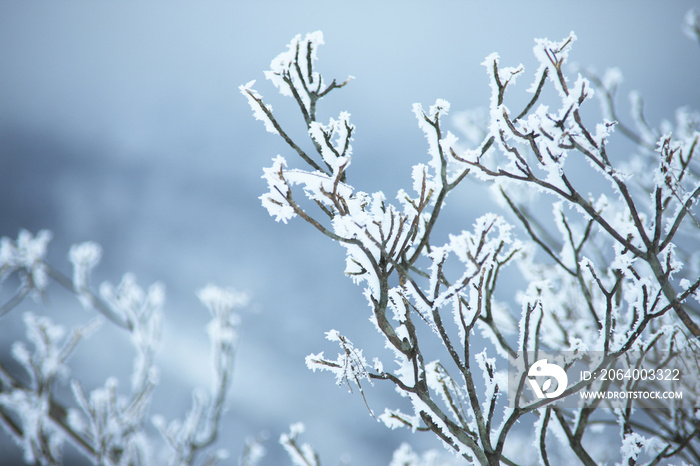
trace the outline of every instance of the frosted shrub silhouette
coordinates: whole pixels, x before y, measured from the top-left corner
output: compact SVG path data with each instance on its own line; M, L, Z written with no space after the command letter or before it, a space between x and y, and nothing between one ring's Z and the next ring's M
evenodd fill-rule
M349 82L327 81L316 69L317 52L324 39L320 32L295 37L264 74L283 95L293 98L307 127L310 145L292 138L254 87L254 80L239 88L268 131L281 137L307 167L299 168L280 155L263 171L268 188L261 202L277 222L299 217L347 251L345 273L363 288L377 332L391 352L389 359L369 358L353 338L331 329L326 336L341 347L337 359L313 353L306 360L309 369L333 372L337 384L357 387L362 397L373 383L390 383L408 402L409 410L388 407L378 413L368 404L369 413L388 427L433 432L445 446L471 463L492 464L548 461L553 453L558 463L615 461L656 463L673 456L692 462L700 462L698 381L699 295L697 200L700 190L697 158L700 115L687 109L678 109L675 123L665 122L659 130L647 126L637 96L633 126L626 126L617 118L614 97L622 75L614 69L601 76L581 71L571 80L564 66L576 35L572 34L561 41L537 40L534 50L539 66L533 76L528 103L516 111L506 105L517 78L524 79L524 67L503 67L495 53L484 60L491 87L490 107L482 127L472 124L464 132L485 135L471 147L463 145L443 124L451 104L439 99L427 109L416 103L413 109L428 144L428 161L413 167L410 187L391 197L382 192L366 193L353 187L351 165L354 128L346 111L324 123L317 119L318 101ZM500 215L488 212L442 242L433 233L448 194L470 177L480 180L499 198L517 227ZM546 354L555 354L562 369L584 362L590 374L604 374L603 378L589 377L557 389L555 397L526 401L526 368ZM646 382L645 390L672 388L681 396L657 400L652 411L647 401L628 396L622 403L583 397L581 392L639 391ZM526 285L516 289L498 280L510 264L518 268ZM617 131L636 145L630 154L620 154L608 144ZM295 464L318 464L314 451L308 447L294 450ZM396 453L394 464L425 464L405 446ZM589 193L591 182L576 174L583 171L605 181L610 188ZM679 376L653 381L639 377L662 368ZM536 196L538 205L552 200L551 219L529 206ZM598 111L588 103L595 94L602 103L602 118L594 124ZM517 423L533 425L529 441L514 427ZM522 371L511 379L509 393L508 359ZM286 440L295 439L301 429L297 426ZM523 452L522 441L535 447Z
M245 295L208 285L197 294L212 316L208 329L212 347L212 356L215 378L211 392L195 390L193 406L183 419L166 422L162 416L149 417L149 406L158 382L158 369L152 360L159 341L165 293L163 284L157 283L145 290L138 285L133 275L125 274L118 287L103 282L97 295L89 287L91 270L99 263L102 251L96 243L85 243L71 247L69 254L73 267L72 280L44 261L51 235L47 230L34 235L23 230L15 241L3 237L0 246L0 282L9 282L13 279L19 283L17 291L0 309L0 314L5 314L30 295L40 301L52 281L72 292L83 306L98 315L86 325L73 329L68 336L62 326L54 324L51 318L25 313L24 318L31 347L17 341L12 348L14 359L21 364L26 374L14 374L0 366L0 418L4 426L23 448L25 462L53 465L61 462L63 442L69 441L96 464L109 465L158 464L194 464L195 457L215 441L224 401L230 382L239 320L233 310L246 302ZM108 377L103 386L88 391L78 379L69 380L76 405L67 406L57 401L53 396L56 380L70 377L67 360L81 339L96 331L105 320L129 332L135 351L130 389L122 389L116 377ZM212 464L227 454L220 450L202 456L202 463ZM161 446L150 432L149 425L155 425L165 442Z

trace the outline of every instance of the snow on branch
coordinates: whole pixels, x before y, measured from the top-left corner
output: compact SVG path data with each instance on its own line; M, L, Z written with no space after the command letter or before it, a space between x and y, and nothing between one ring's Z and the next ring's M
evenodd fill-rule
M173 420L168 427L162 417L155 415L154 422L167 443L160 446L149 430L150 403L159 382L158 368L155 364L155 355L159 346L165 291L163 284L155 283L145 290L137 283L134 274L126 273L117 287L107 282L101 283L99 295L92 290L90 277L102 254L101 246L90 242L72 246L68 255L73 267L72 280L46 262L46 247L52 233L43 230L36 236L22 230L16 242L3 237L0 241L0 278L3 282L12 274L19 274L19 291L3 305L3 314L17 307L31 291L46 294L51 279L74 295L84 308L100 314L84 325L75 327L68 334L63 326L54 324L52 319L32 313L24 313L27 338L33 348L20 341L13 343L13 355L28 376L20 377L0 364L0 422L22 447L26 461L47 464L61 464L63 444L71 443L93 463L108 465L133 464L155 464L165 460L167 464L192 464L216 439L232 374L236 335L239 319L233 310L246 304L248 298L241 293L208 285L197 294L213 318L207 329L212 345L214 380L210 398L201 391L195 391L194 405L183 421ZM105 320L102 316L128 332L135 351L130 390L122 390L118 378L108 377L103 386L89 389L78 379L71 376L68 360L82 338L92 334ZM55 385L68 381L72 390L74 402L59 402L54 395ZM224 449L209 454L206 464L213 464L226 458Z
M39 298L48 284L47 270L44 262L47 246L52 237L52 233L44 229L35 236L25 230L21 230L16 241L3 237L0 241L0 285L12 274L17 272L21 280L21 286L14 299L0 309L0 316L12 308L16 302L31 292L35 298Z
M412 193L399 189L396 207L383 192L363 193L351 184L350 143L354 128L345 112L325 126L314 119L325 81L314 65L322 35L296 36L265 74L282 93L295 98L320 158L313 159L285 134L279 134L313 171L299 170L279 155L264 172L269 191L260 198L276 221L298 216L347 250L345 273L362 286L371 310L370 319L394 357L395 369L377 359L371 369L359 348L335 329L326 335L343 349L335 360L318 353L307 356L308 368L332 371L338 384L357 385L366 401L361 380L390 382L412 406L413 414L387 408L379 418L388 426L430 431L450 449L469 461L484 464L513 463L514 425L534 411L538 455L548 465L548 443L543 433L552 425L571 454L585 464L595 464L592 454L581 442L581 436L600 418L600 401L578 402L579 409L565 408L555 400L508 404L524 395L527 373L523 373L512 397L505 397L507 359L522 361L528 352L557 351L573 355L558 360L568 367L582 361L585 352L599 352L598 369L622 363L632 350L657 355L673 347L663 364L688 364L696 375L697 357L675 352L697 347L700 311L696 304L700 282L694 241L700 240L697 203L700 192L700 173L696 155L700 134L697 113L679 109L675 125L663 122L661 130L647 124L640 104L633 108L633 126L624 123L616 110L615 96L623 84L620 70L611 69L602 77L585 70L570 78L567 62L577 36L573 32L560 41L536 39L533 53L539 63L524 108L512 109L509 97L525 67L503 67L496 53L485 59L491 92L489 113L483 128L465 128L474 149L462 147L456 136L443 128L450 104L440 98L427 111L418 103L412 109L427 140L427 161L412 168ZM632 401L621 415L620 459L637 461L639 452L659 439L677 446L673 454L700 460L696 452L685 447L699 435L692 406L697 406L697 390L684 399L668 400L644 435L662 432L648 442L638 432ZM443 246L433 238L447 196L469 176L490 183L503 205L518 223L527 240L516 239L516 229L503 217L489 212L477 219L472 230L450 235ZM616 129L640 149L628 159L608 152ZM424 464L405 447L394 458L401 464ZM572 399L593 383L580 382L567 388L560 397ZM551 218L542 218L540 194L552 195ZM605 181L612 191L591 192L590 175ZM586 103L597 94L603 104L600 120ZM297 200L297 185L319 210L306 209ZM519 278L504 270L510 262L519 265ZM681 425L673 427L672 413L683 412ZM577 160L585 160L591 172L583 173ZM477 119L460 118L461 124L476 125ZM548 88L556 100L543 101ZM489 345L475 338L477 328ZM268 108L258 99L256 112ZM270 110L265 117L278 126Z
M305 427L303 423L291 424L289 433L282 434L279 439L280 443L285 449L294 466L320 466L320 460L318 455L311 445L307 443L299 443L299 436L305 431Z

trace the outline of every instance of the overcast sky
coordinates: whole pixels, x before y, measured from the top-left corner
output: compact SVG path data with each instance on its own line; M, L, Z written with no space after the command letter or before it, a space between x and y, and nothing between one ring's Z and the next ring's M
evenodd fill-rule
M578 37L569 60L602 71L616 65L625 75L620 104L627 108L626 92L637 90L644 96L651 124L670 117L678 106L700 107L700 48L680 33L683 14L698 2L455 2L297 2L98 2L0 2L0 236L16 237L19 228L53 231L49 257L55 266L69 272L66 256L70 244L92 239L104 246L103 260L95 279L117 283L125 271L134 272L144 288L159 279L167 286L166 325L161 360L165 383L179 384L180 390L158 392L154 411L167 410L169 418L184 413L192 387L207 384L206 310L196 301L195 292L209 282L247 292L252 300L243 315L242 335L222 444L238 455L245 437L268 431L269 464L276 464L281 451L275 441L290 422L306 422L306 440L316 444L327 464L337 464L342 452L350 453L354 464L385 464L408 432L389 432L370 418L359 395L334 386L331 375L308 373L303 358L312 351L335 355L336 348L324 340L323 332L335 328L369 349L380 351L382 344L368 320L369 310L359 288L343 275L345 251L297 220L283 226L270 219L258 200L265 188L261 170L280 152L293 160L285 146L253 119L237 86L252 80L290 128L304 127L290 100L279 97L262 73L295 34L323 30L326 43L319 51L319 69L328 79L355 76L351 84L322 101L320 113L325 119L347 109L357 127L351 178L364 191L384 190L388 198L410 182L410 166L426 159L425 140L410 109L414 101L430 106L438 97L449 100L454 111L489 105L488 79L481 61L495 51L505 66L526 65L517 92L525 91L536 68L532 52L535 38L563 39L573 30ZM101 385L105 368L128 369L131 361L119 360L101 339L95 351L76 355L76 372ZM456 228L469 228L476 216L493 207L484 189L476 187L451 201ZM367 397L377 411L400 406L391 391L378 387ZM60 321L62 299L57 297L49 310ZM5 317L6 329L19 329L12 315ZM422 445L437 446L424 434ZM123 344L118 335L106 341Z

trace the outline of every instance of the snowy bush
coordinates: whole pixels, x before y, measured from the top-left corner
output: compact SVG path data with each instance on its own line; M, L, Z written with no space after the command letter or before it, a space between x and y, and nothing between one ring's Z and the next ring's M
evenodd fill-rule
M324 123L317 118L318 103L331 92L349 83L325 79L315 68L322 32L295 37L264 74L283 95L294 99L306 126L309 144L293 138L251 82L239 87L267 131L281 137L303 163L300 167L279 154L263 172L268 188L261 203L278 223L299 217L346 250L345 274L364 289L372 322L389 355L366 355L356 339L331 329L326 338L341 347L337 358L312 353L305 361L311 370L331 371L337 384L357 388L373 417L389 427L433 432L449 450L474 464L609 462L657 464L673 456L678 461L700 462L699 378L700 292L698 199L700 168L696 156L700 139L700 114L683 107L673 121L652 129L645 121L639 96L633 96L633 122L627 126L617 115L615 97L622 73L611 69L602 76L583 70L571 74L566 62L576 38L573 32L561 41L537 40L533 51L539 64L526 91L530 96L521 109L509 104L517 79L528 79L523 66L505 67L494 53L483 62L490 81L491 101L480 125L478 110L460 118L466 136L477 143L466 145L444 126L451 104L440 99L427 108L415 103L413 110L427 141L427 162L413 167L411 185L394 196L360 191L351 180L352 143L355 129L346 111ZM502 202L504 213L488 213L463 225L468 229L438 239L438 225L448 195L470 179L476 179ZM559 386L550 392L551 378L542 384L540 399L527 398L528 373L551 366L545 355L554 355L560 372L582 363L592 374L606 374ZM656 400L654 406L631 395L621 401L581 397L581 392L639 391L647 381L653 389L673 388L683 396ZM282 440L296 464L319 464L312 447L295 443L302 429L295 425ZM365 393L375 383L391 383L401 397L380 412L368 403ZM391 464L435 464L429 452L423 458L404 445L397 451ZM679 376L652 381L638 377L661 369ZM686 30L695 33L695 16L687 16ZM590 102L595 95L601 101L602 113ZM619 132L630 148L613 140Z
M87 324L74 328L68 335L63 326L55 324L52 318L28 312L23 315L31 348L19 341L12 346L12 355L26 374L16 374L4 367L0 367L0 419L5 430L21 445L26 463L57 464L62 462L62 445L69 441L95 464L108 465L164 464L179 465L200 463L214 464L227 456L224 450L209 452L207 448L216 440L225 399L230 383L239 321L233 310L245 304L247 298L240 293L210 285L199 291L198 296L212 316L208 331L212 346L214 381L212 391L195 390L192 407L182 420L167 421L160 415L150 416L149 407L159 380L158 369L154 364L154 355L159 345L165 288L157 282L144 291L132 274L125 274L117 287L105 281L96 294L90 287L90 275L103 254L100 246L92 242L72 246L68 255L73 267L72 279L46 262L46 250L52 234L43 230L36 235L21 230L16 241L4 237L0 242L0 283L19 283L16 292L0 309L0 314L6 314L29 295L40 303L52 281L74 294L79 303L95 315ZM120 327L131 336L135 356L130 383L123 388L116 377L108 377L103 386L89 389L78 379L72 378L67 362L80 340L93 334L106 321ZM58 400L54 393L57 382L69 380L74 402L68 404ZM158 432L164 441L157 442Z

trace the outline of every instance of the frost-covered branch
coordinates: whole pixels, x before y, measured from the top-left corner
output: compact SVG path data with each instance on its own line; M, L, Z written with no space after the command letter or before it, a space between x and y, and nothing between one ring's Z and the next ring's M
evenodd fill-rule
M698 241L697 201L700 185L695 154L699 139L697 114L680 110L677 128L651 129L639 105L634 107L634 127L618 121L614 98L621 80L617 71L600 78L591 73L569 80L566 63L575 35L558 42L538 40L534 49L539 66L529 90L532 96L518 113L507 107L511 90L525 73L524 66L502 67L495 53L484 61L491 82L491 102L485 134L474 150L464 147L452 133L443 129L450 104L440 98L427 111L417 103L413 110L428 142L428 162L412 167L412 190L399 190L393 203L383 192L364 193L349 183L353 128L346 111L325 126L315 121L316 104L326 95L314 63L322 37L319 32L294 38L285 53L273 60L266 77L299 106L311 140L326 168L297 150L301 145L280 132L272 110L249 84L240 89L269 131L278 133L314 171L292 168L281 155L264 171L269 191L260 198L271 216L284 222L298 216L347 250L345 274L363 286L374 325L393 356L393 370L377 358L369 365L360 349L335 330L327 334L342 347L336 360L317 353L306 358L308 367L333 372L339 384L356 385L372 414L361 381L389 381L410 403L413 413L388 408L377 418L390 427L433 432L447 447L475 464L511 464L506 454L515 424L535 413L539 458L549 465L547 427L557 424L570 450L586 465L599 461L581 440L590 427L603 418L603 400L581 400L576 411L562 406L560 400L572 400L584 390L605 390L612 385L588 379L561 388L559 396L526 403L527 371L518 377L512 403L506 403L508 359L516 359L523 368L533 365L541 352L569 352L572 356L559 362L567 368L581 362L588 351L602 354L588 363L591 370L606 370L627 362L632 351L643 351L641 360L663 367L691 367L697 372L698 306L699 271L682 263L693 255L692 241ZM452 235L441 245L432 237L447 196L469 177L491 182L521 225L528 241L516 238L516 230L502 216L487 214L477 219L470 229ZM685 446L695 438L697 390L686 385L688 398L663 401L664 409L650 418L668 431L676 447L657 452L660 457L672 451L684 458L694 458L694 450ZM622 426L619 451L623 460L636 460L640 446L651 449L654 441L635 433L634 401L615 413ZM573 157L587 162L594 174L607 181L611 191L584 195L579 174L570 168ZM609 141L617 128L637 145L639 154L625 161L610 152ZM504 289L499 279L510 263L517 263L527 284L522 292ZM551 219L542 221L540 208L533 212L523 204L538 192L554 197ZM603 96L603 120L593 126L586 102L596 93ZM483 351L473 351L478 332L492 344ZM679 413L686 413L674 429L670 425ZM300 191L312 202L309 207L299 200ZM550 109L552 93L556 107Z
M214 372L214 383L209 397L203 390L196 390L193 394L193 404L184 421L174 420L167 424L161 416L154 418L154 423L173 451L170 465L191 464L196 454L214 443L217 438L219 422L224 409L224 404L231 380L239 319L232 309L245 305L248 297L235 291L222 289L213 285L209 285L198 292L199 299L209 310L213 318L208 327L209 336L212 346L212 360ZM217 456L225 458L226 452L217 452Z
M290 426L290 433L280 435L280 443L286 450L290 459L295 466L320 466L320 459L317 453L309 443L299 443L298 436L304 432L305 428L302 423L297 423Z
M105 281L95 293L90 286L91 272L100 260L102 250L96 243L85 243L71 247L69 257L73 267L72 280L45 261L46 248L52 234L43 230L36 237L22 230L16 242L4 237L0 241L0 282L9 283L12 276L18 277L19 289L2 307L3 315L20 305L25 297L44 298L52 281L74 294L80 304L89 311L96 311L99 316L83 326L74 328L67 337L65 329L46 317L25 312L24 320L32 350L21 341L13 344L13 356L27 374L23 378L0 366L0 421L22 447L26 461L44 464L61 464L63 443L68 442L96 464L155 464L156 459L177 465L194 464L197 456L215 442L232 374L238 318L233 309L245 304L246 296L210 285L200 291L199 298L213 316L208 329L211 342L214 380L210 399L201 391L195 391L195 403L183 422L174 420L167 427L161 417L155 416L153 421L168 442L162 454L156 452L161 449L150 431L150 403L159 381L158 370L153 361L159 344L165 293L163 284L157 283L145 290L140 287L132 274L125 274L117 287ZM89 390L80 380L71 377L68 359L81 340L96 331L105 318L130 333L135 355L129 390L121 390L118 378L109 377L103 386ZM53 393L55 386L70 380L75 405L57 401ZM211 454L202 464L214 464L227 456L222 449Z

